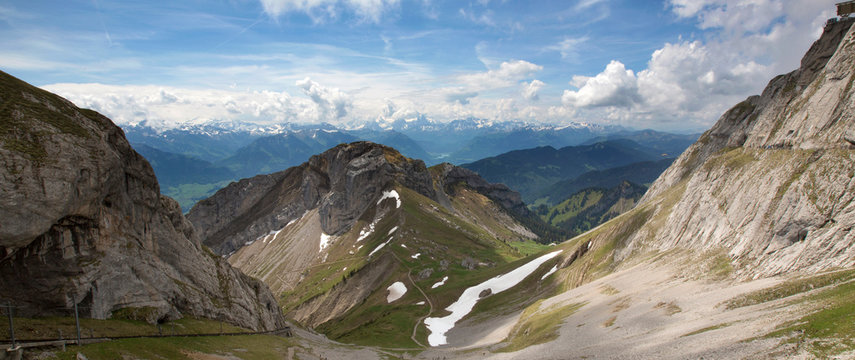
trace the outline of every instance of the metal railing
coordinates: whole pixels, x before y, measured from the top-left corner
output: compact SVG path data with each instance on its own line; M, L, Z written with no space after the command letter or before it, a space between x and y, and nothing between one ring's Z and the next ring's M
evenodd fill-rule
M132 329L123 331L111 331L107 322L99 330L97 325L81 326L80 311L88 308L75 305L70 308L61 308L53 309L52 313L66 316L46 318L16 317L17 310L27 308L22 305L17 305L10 301L0 303L3 310L0 316L5 315L8 320L8 332L0 331L0 349L14 349L20 347L62 346L74 344L80 345L90 343L122 339L144 338L191 337L254 335L277 335L289 337L293 335L289 326L267 331L235 331L236 327L231 327L224 332L224 320L210 319L219 322L219 331L208 331L196 332L186 329L176 329L175 322L168 322L164 324L147 324L141 322ZM73 330L74 336L66 339L63 329L68 330ZM59 335L53 337L42 335L48 332L53 332ZM73 315L74 321L72 329L68 323ZM49 319L57 319L55 323L51 324ZM22 328L21 323L30 322ZM169 329L164 330L164 325L168 325ZM33 321L39 323L34 325Z

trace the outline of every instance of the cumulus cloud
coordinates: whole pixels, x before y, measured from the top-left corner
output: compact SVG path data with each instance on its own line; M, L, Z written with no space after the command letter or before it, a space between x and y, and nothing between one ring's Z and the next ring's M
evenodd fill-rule
M698 27L709 31L703 40L668 42L652 53L646 67L634 73L618 61L613 60L604 71L591 77L574 76L570 84L578 88L565 91L561 101L567 110L576 115L589 116L594 115L608 121L646 126L678 121L700 127L708 126L729 107L752 94L758 93L773 76L796 68L802 55L817 37L826 18L831 15L834 0L669 0L668 5L677 18L697 21Z
M516 82L524 79L543 69L542 66L522 60L515 60L501 63L498 69L494 69L484 72L463 75L458 78L459 82L470 88L476 89L488 89L506 87L514 85Z
M340 119L347 115L348 111L353 106L351 97L337 88L328 88L324 87L308 78L296 81L295 85L302 89L305 94L311 98L313 102L317 105L320 112L325 118L330 116L335 119Z
M322 121L313 104L308 99L295 99L285 92L263 91L247 91L201 90L151 86L87 84L54 84L42 87L68 99L80 107L93 109L107 116L120 125L135 125L143 122L158 128L169 129L191 124L198 124L212 122L243 122L267 125L285 122L313 122Z
M605 71L591 78L575 77L574 84L578 87L578 91L566 90L562 97L562 103L569 106L578 107L601 107L605 106L628 107L641 101L638 91L638 81L632 70L627 70L621 62L612 60L606 67Z
M352 12L361 19L368 22L379 23L383 15L395 8L399 5L400 0L260 0L260 1L265 12L272 17L277 17L285 13L292 12L301 12L310 16L314 21L318 22L328 19L334 20L342 10L347 10Z
M523 83L522 96L527 100L534 101L539 100L539 92L541 88L546 84L539 80L535 79L528 83Z
M699 25L702 29L711 28L722 28L729 31L746 32L754 32L764 29L772 22L784 14L784 2L777 0L671 0L671 5L674 13L683 18L691 18L696 17L699 21Z

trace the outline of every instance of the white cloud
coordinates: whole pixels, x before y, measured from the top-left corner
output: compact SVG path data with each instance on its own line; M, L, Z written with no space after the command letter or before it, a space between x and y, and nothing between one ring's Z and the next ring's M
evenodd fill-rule
M542 66L522 60L515 60L501 63L498 69L493 69L486 72L462 75L458 79L459 82L468 88L479 90L506 87L513 85L516 82L524 79L543 69Z
M627 70L622 62L614 61L607 65L605 71L591 78L574 78L574 83L580 86L578 91L566 90L562 97L562 103L569 106L578 107L602 107L606 106L623 107L629 107L641 101L638 91L637 79L632 70Z
M575 7L576 10L583 10L602 2L607 1L605 0L580 0Z
M274 18L289 12L301 12L306 14L312 18L315 22L320 22L326 19L335 20L340 12L344 9L351 11L358 17L364 21L368 22L379 23L384 14L399 6L399 0L260 0L263 8L266 13Z
M535 79L528 83L523 83L522 97L527 100L534 101L539 100L539 92L541 88L546 84L539 80Z
M467 105L470 103L470 99L475 97L479 94L476 92L451 92L446 95L446 101L453 103L458 103L462 105Z
M474 13L473 11L467 11L460 7L459 12L462 17L474 23L487 26L493 27L498 26L493 18L493 14L492 10L486 10L479 15Z
M301 88L305 94L311 98L313 102L317 105L320 112L324 118L329 118L340 119L347 115L349 109L353 106L351 97L337 88L328 88L324 87L307 77L302 80L298 80L295 85Z
M211 122L243 122L267 125L284 122L316 122L325 120L318 114L313 103L306 99L295 99L285 92L262 91L248 91L200 90L154 86L123 86L96 84L55 84L42 87L68 99L80 107L93 109L107 116L118 124L137 124L144 121L153 126L166 129L173 128L188 124L197 124Z
M652 53L646 67L634 74L618 61L613 60L604 71L592 77L574 76L571 84L579 90L565 90L562 100L566 110L576 116L600 118L610 122L634 126L679 126L708 127L726 110L749 95L758 93L773 76L793 70L808 47L820 35L819 31L826 18L832 15L834 0L669 0L670 9L678 18L696 21L699 28L707 30L703 40L668 42ZM556 108L551 113L560 113Z
M561 41L554 45L546 47L545 50L550 51L558 51L561 55L562 59L576 59L578 56L578 49L579 45L587 41L588 41L588 37L584 37L574 38L566 37Z

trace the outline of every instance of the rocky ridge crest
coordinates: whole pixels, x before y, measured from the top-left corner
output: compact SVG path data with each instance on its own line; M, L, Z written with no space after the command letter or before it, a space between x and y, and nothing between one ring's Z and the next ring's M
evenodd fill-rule
M311 210L318 208L322 231L333 236L348 231L357 219L387 190L394 184L399 184L450 208L451 203L446 192L450 185L462 182L495 201L509 211L527 211L519 195L501 184L489 184L473 172L448 164L437 165L435 172L428 169L423 161L406 158L392 148L369 142L356 142L337 146L321 154L313 156L305 164L268 175L260 175L233 183L193 207L187 217L199 229L203 242L220 254L227 255L264 235L277 230Z

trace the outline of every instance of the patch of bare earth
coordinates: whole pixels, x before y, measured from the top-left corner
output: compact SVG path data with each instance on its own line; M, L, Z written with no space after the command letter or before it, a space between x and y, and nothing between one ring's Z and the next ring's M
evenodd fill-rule
M582 303L587 304L567 318L558 330L560 338L545 344L535 345L513 353L490 353L502 345L486 346L476 350L466 345L497 343L504 332L497 335L473 325L473 334L488 334L484 338L468 339L469 344L456 344L457 348L426 351L423 356L468 359L566 359L589 358L628 359L652 358L661 359L708 358L733 359L761 356L778 345L780 341L773 339L751 340L770 332L783 322L796 318L802 312L797 305L781 300L728 310L722 303L737 296L778 284L783 278L768 278L745 282L704 280L673 276L679 272L675 266L659 263L644 263L617 272L582 286L545 300L541 308ZM461 334L468 332L464 325L455 331Z

